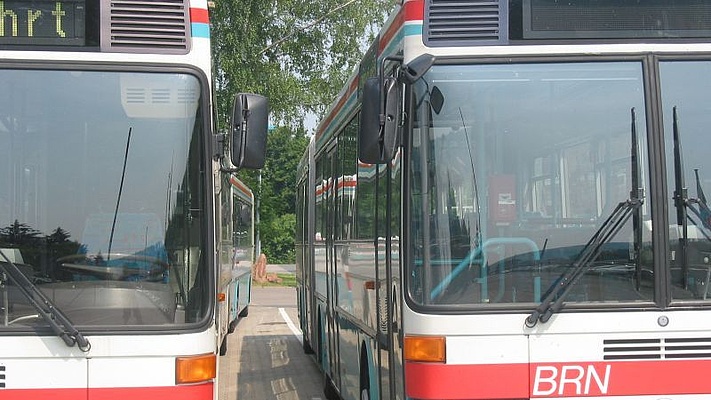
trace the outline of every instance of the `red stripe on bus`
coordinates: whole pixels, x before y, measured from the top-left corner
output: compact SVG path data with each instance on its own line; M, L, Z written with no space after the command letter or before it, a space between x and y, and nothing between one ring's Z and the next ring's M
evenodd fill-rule
M204 383L206 384L163 387L138 387L116 388L65 388L43 389L0 389L0 399L5 400L79 400L83 399L94 400L156 400L160 399L181 400L213 400L214 383Z
M253 198L253 194L249 188L235 177L231 176L229 180L232 185L241 192L247 197L251 199Z
M190 8L190 15L191 23L209 23L209 14L207 9L194 8Z
M470 399L486 397L491 399L504 398L522 398L527 396L529 369L528 364L474 365L452 365L432 363L423 363L407 362L405 366L405 373L406 395L411 398L426 399Z
M93 388L89 389L89 400L123 400L127 399L134 400L155 400L159 399L182 400L201 400L206 399L213 400L214 384L210 382L202 384L161 387L114 388Z
M0 389L0 398L3 400L44 400L48 399L55 400L74 400L87 398L87 388L77 389L65 389Z
M414 0L412 1L406 1L403 6L404 10L405 21L420 21L424 19L424 2L421 0Z
M347 90L332 109L323 121L319 126L319 129L316 134L316 142L329 130L330 125L341 110L345 104L358 89L358 76L350 82Z
M707 394L711 393L711 381L708 376L708 371L711 371L711 360L668 360L564 363L532 364L530 379L532 387L530 392L538 398L548 398L566 396L613 396L658 395Z
M412 21L419 21L423 20L424 14L424 2L421 0L414 0L412 1L406 1L403 5L395 19L387 29L381 36L379 43L379 54L383 52L394 39L397 34L402 28L405 22Z
M663 396L711 393L711 380L707 377L711 368L711 360L668 360L597 362L544 363L530 364L523 363L515 364L455 365L407 362L405 366L405 379L407 396L422 399L482 399L578 397L601 396Z
M392 23L387 29L381 36L379 42L378 54L382 54L383 52L401 29L403 25L405 9L402 7Z

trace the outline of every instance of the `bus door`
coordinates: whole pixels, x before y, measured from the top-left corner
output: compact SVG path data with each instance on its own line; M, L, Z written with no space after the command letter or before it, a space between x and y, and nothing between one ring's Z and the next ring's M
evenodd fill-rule
M313 202L309 193L310 183L313 179L307 177L303 177L299 183L297 197L297 207L299 211L296 216L301 216L297 223L297 274L301 284L298 291L298 301L300 322L303 338L303 344L305 352L309 354L313 353L313 347L317 342L312 327L316 326L313 310L313 292L314 282L312 281L313 275L313 262L312 233L314 232L313 225L310 218L313 213ZM307 174L313 174L313 168L309 168Z
M387 191L388 213L386 220L390 229L387 235L389 239L387 274L388 286L388 313L389 319L388 329L390 365L390 385L391 395L386 398L402 400L404 391L403 340L401 309L402 301L402 291L400 245L402 218L401 210L402 198L402 173L400 153L398 151L389 167Z
M394 344L392 328L393 282L393 244L394 226L398 225L400 221L393 209L397 203L392 202L392 183L391 174L392 170L390 164L379 164L377 168L376 195L376 278L376 287L377 353L374 361L379 365L377 377L371 377L371 382L374 378L379 381L380 394L379 399L394 399L395 380L393 366L396 362L393 358L397 353L393 351ZM372 391L374 390L371 384L371 397L375 397Z

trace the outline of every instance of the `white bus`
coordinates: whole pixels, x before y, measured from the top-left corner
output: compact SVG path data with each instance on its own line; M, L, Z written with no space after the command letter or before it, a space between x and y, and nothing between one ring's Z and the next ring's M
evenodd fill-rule
M0 195L0 398L4 400L31 399L217 399L217 355L226 351L226 334L233 329L239 315L247 315L251 264L253 257L252 226L253 203L251 191L233 176L238 168L260 168L264 161L268 108L265 98L247 93L235 96L229 135L217 134L212 88L208 3L204 0L98 0L8 0L0 2Z
M405 0L388 21L319 127L299 167L297 226L298 299L305 350L312 351L324 372L327 397L349 399L480 399L587 398L700 400L711 397L711 381L704 375L711 365L711 215L703 189L711 188L711 78L711 2L700 0L499 0L483 1Z

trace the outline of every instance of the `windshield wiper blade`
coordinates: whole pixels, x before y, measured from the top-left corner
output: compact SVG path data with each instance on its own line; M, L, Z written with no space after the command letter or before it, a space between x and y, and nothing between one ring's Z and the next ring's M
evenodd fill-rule
M526 326L533 327L540 321L544 323L548 321L552 315L562 308L563 301L574 285L584 274L590 265L599 255L603 245L615 236L624 225L632 214L633 210L641 206L643 199L629 199L619 203L613 212L600 227L585 246L567 272L555 283L556 287L551 290L541 303L526 319Z
M89 342L74 326L71 322L42 291L25 276L16 264L14 264L4 252L0 250L0 266L11 280L15 283L20 291L28 300L42 318L45 319L55 334L63 340L67 346L72 347L76 345L84 352L88 352L91 347Z
M591 263L599 256L603 245L609 242L619 231L629 219L633 211L639 210L643 202L644 192L640 185L640 178L635 108L631 108L631 157L632 189L628 200L620 202L587 243L571 266L554 285L539 305L525 320L525 325L530 328L534 327L539 321L543 323L547 322L553 314L559 311L562 307L564 300L577 281L584 275ZM635 220L633 226L635 233L635 242L639 239L641 242L641 237L636 231L641 229L641 215L635 212ZM638 253L641 245L635 243L635 250ZM634 256L639 259L639 253Z
M683 156L680 133L678 111L675 105L672 110L673 114L673 135L674 151L675 189L673 197L677 216L677 225L681 230L681 234L679 238L679 255L682 273L682 287L687 290L688 272L688 224L687 220L688 216L687 209L689 205L688 190L685 185Z

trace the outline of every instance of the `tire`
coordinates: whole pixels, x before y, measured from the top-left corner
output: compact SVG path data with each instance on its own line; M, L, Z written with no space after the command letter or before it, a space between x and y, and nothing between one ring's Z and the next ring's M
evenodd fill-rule
M359 388L360 392L360 400L370 400L370 382L369 371L366 354L365 345L363 345L361 349L360 366L360 384Z
M235 331L238 321L236 318L235 320L231 321L228 327L228 334L232 334Z
M315 353L309 341L307 340L306 335L302 334L302 347L305 354L313 354Z
M249 312L249 306L246 306L238 315L239 318L243 318L248 316Z
M324 373L324 388L323 392L326 399L329 400L341 400L339 393L332 381L327 374Z
M221 344L219 348L219 355L222 356L226 355L228 350L228 346L227 341L228 335L224 335Z

